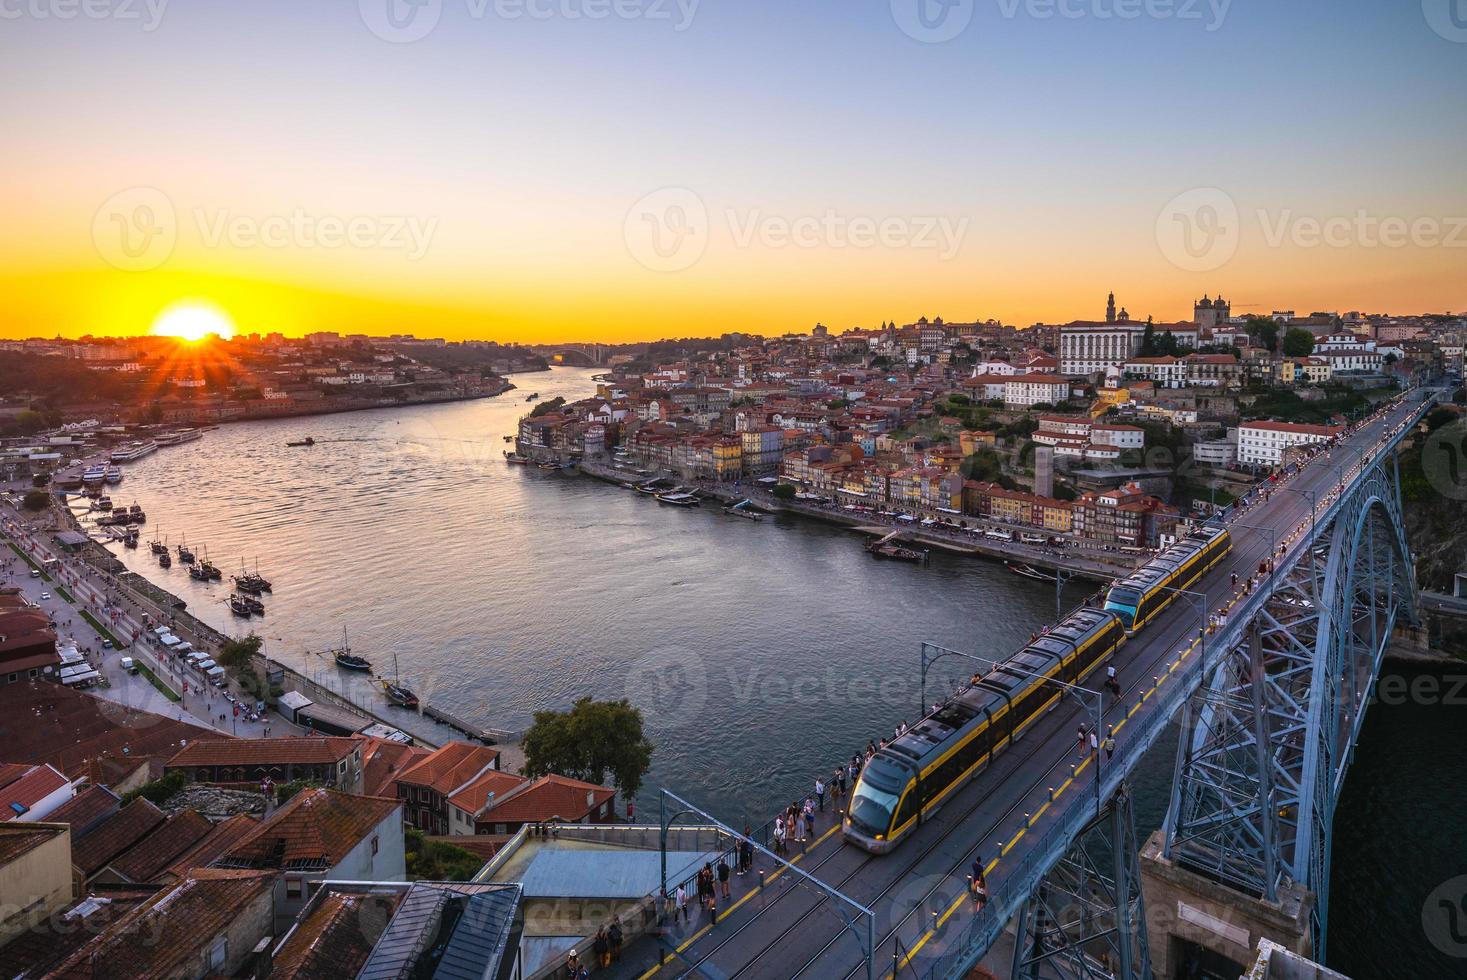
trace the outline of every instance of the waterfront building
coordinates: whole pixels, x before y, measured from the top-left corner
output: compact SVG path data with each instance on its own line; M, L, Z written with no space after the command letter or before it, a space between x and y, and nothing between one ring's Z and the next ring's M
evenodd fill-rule
M1148 380L1162 388L1182 388L1187 382L1187 366L1182 358L1170 355L1129 358L1123 365L1123 371L1127 376Z
M1195 353L1187 355L1184 359L1187 384L1191 386L1218 387L1237 387L1241 382L1241 368L1237 357L1231 354L1201 354Z
M394 795L405 803L404 822L430 835L444 835L455 831L450 829L454 823L451 799L480 783L482 777L500 771L500 753L495 748L459 741L451 741L413 764L396 778ZM466 809L460 801L460 809Z
M1076 534L1090 541L1124 547L1155 548L1162 535L1171 533L1180 519L1179 512L1150 495L1135 484L1128 484L1115 490L1085 493L1074 504L1073 529Z
M1297 446L1329 442L1343 431L1342 426L1314 425L1266 420L1242 423L1238 430L1238 462L1249 465L1275 466L1282 463L1288 450Z
M1068 401L1071 393L1071 384L1069 379L1058 375L1034 374L1016 376L1005 379L1003 398L1006 408L1027 407L1041 404L1060 405Z
M168 760L164 767L165 772L182 771L193 781L257 789L266 777L277 785L299 780L305 780L351 793L362 791L363 768L362 755L364 740L357 737L317 737L205 739L192 742Z

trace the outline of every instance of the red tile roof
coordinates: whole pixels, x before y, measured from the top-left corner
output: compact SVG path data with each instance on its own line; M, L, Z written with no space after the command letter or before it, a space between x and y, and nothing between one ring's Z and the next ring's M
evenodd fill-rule
M24 775L0 788L0 820L22 819L30 809L47 797L68 785L70 780L49 765L31 766Z
M398 782L432 789L445 796L452 794L473 780L482 772L492 766L499 753L496 749L461 741L450 741L402 773Z
M108 865L108 870L130 882L141 884L152 881L166 871L171 862L208 835L212 828L211 821L192 810L187 810L169 817L164 823Z
M162 891L115 922L67 958L49 977L73 980L144 980L183 973L216 939L258 901L268 902L275 876L273 872L200 868L171 888Z
M92 876L163 823L166 818L158 808L147 800L139 797L105 821L79 841L73 841L72 863L88 877Z
M515 791L528 784L529 780L521 776L494 770L490 770L481 774L458 792L449 797L449 802L470 814L478 814L488 803L492 795L495 800L502 800Z
M71 824L73 841L82 837L103 819L115 812L120 806L120 797L104 786L94 785L87 788L47 816L47 821Z
M202 766L328 765L336 763L350 756L362 743L361 739L351 738L314 736L308 737L200 740L192 742L168 760L167 767Z
M48 762L74 779L103 773L113 759L131 770L153 758L171 758L186 740L223 737L217 732L153 713L134 709L50 682L23 681L5 687L5 711L0 714L0 743L10 761L32 763Z
M331 891L325 894L315 908L297 925L274 955L271 976L277 980L313 980L320 977L354 977L366 961L402 899L404 892L358 894Z
M259 825L259 821L248 814L236 814L214 825L208 834L178 856L166 870L153 879L157 880L167 876L182 878L192 869L206 867L212 864L226 853Z
M232 866L284 869L309 868L328 869L336 865L381 822L403 805L398 799L358 796L327 789L305 789L249 833L223 857L222 863Z
M431 754L430 750L376 737L368 737L363 751L363 791L365 795L380 796L391 796L395 794L395 785L402 772Z
M580 821L615 796L615 790L557 775L547 775L514 793L481 815L478 822L482 824L543 822L557 819L568 822Z

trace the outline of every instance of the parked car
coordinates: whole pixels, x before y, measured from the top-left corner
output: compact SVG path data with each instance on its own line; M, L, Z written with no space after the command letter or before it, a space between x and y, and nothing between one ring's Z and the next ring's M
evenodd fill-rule
M48 600L52 598L51 592L43 591L40 595L40 600Z
M120 664L127 673L136 675L138 672L138 666L134 659L130 657L121 657Z

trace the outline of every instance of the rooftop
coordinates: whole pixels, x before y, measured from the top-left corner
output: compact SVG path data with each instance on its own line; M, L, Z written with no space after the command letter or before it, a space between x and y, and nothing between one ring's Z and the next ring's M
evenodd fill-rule
M49 823L30 823L15 821L0 825L0 867L48 842L65 832L65 828Z
M450 741L404 771L399 778L400 782L432 789L445 796L452 794L465 786L490 767L499 756L498 750L462 741Z
M398 799L357 796L323 788L303 790L239 841L220 861L228 866L285 869L327 869L335 866L374 828L402 805Z
M158 827L166 819L161 811L149 801L139 797L103 822L80 840L73 843L72 864L89 877L99 871Z
M167 761L168 767L204 766L329 765L347 758L362 744L361 740L353 738L315 736L311 737L237 739L211 739L192 742Z
M354 977L364 964L405 894L402 889L393 887L358 891L339 891L329 884L302 912L297 922L274 952L271 976L281 980L308 979L326 976Z

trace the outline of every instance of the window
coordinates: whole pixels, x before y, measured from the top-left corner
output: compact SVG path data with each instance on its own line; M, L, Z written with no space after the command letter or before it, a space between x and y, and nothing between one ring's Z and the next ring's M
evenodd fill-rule
M227 937L222 936L216 938L209 952L209 962L211 971L224 972L228 946Z
M371 839L371 854L374 856L378 854L379 850L379 837L375 834Z
M286 895L287 899L298 899L302 897L303 889L301 880L297 878L287 878L286 883Z

